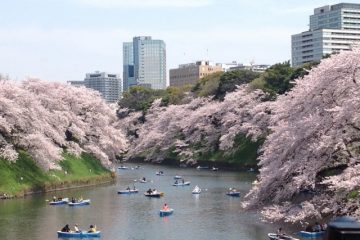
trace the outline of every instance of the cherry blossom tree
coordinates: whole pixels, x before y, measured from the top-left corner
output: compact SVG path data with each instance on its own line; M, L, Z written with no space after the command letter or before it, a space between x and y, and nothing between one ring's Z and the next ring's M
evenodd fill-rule
M58 83L50 83L37 80L28 80L21 83L6 81L0 81L0 156L11 161L16 161L17 157L16 149L25 149L43 169L54 169L59 168L58 161L62 158L61 154L65 150L78 156L81 152L88 152L93 154L106 166L110 167L112 161L120 154L127 149L127 141L121 129L116 126L117 122L115 111L108 106L97 92L91 90Z
M360 49L356 46L352 51L342 52L322 61L320 65L302 79L297 79L295 87L289 93L279 96L270 106L272 114L268 123L270 133L261 150L259 178L247 196L247 207L264 207L263 215L272 220L282 220L294 222L309 218L320 218L324 216L335 214L350 214L360 218L359 202L360 164L359 152L360 148L359 136L360 132L360 87Z
M128 157L143 156L149 161L163 161L167 152L177 153L181 160L190 163L195 163L195 154L204 153L215 150L219 145L222 150L227 150L231 149L235 138L238 134L243 134L255 140L266 132L266 121L269 117L266 111L267 103L262 101L266 94L259 90L252 91L247 85L244 85L236 91L228 94L222 102L214 100L211 98L195 98L187 104L177 105L171 105L167 107L161 107L161 100L156 100L145 116L146 120L143 124L139 124L137 127L138 138L134 139L128 153Z

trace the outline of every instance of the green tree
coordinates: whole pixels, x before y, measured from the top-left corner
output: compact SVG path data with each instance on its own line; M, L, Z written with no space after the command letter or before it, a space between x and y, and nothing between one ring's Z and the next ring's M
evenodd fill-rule
M152 103L155 99L163 97L166 93L166 91L164 90L155 90L142 86L133 86L129 88L129 90L124 92L123 95L122 99L120 99L118 103L121 108L127 108L132 109L136 111L145 111L150 107Z
M162 98L162 105L166 106L170 104L181 104L186 95L186 92L189 92L192 86L187 85L182 87L169 87L166 89L152 89L142 86L133 86L129 88L129 90L124 92L122 99L119 100L118 105L122 108L128 108L137 111L146 111L151 105L155 99Z
M311 61L313 62L306 63L302 65L301 66L296 68L291 76L291 80L296 80L294 79L305 77L303 76L308 75L309 71L310 70L314 67L315 67L321 62L319 61Z
M220 99L221 101L225 97L226 93L235 91L237 87L237 85L246 84L259 77L260 73L255 72L248 70L236 70L238 71L233 71L227 72L222 74L219 80L219 84L217 89L216 90L215 95L215 99Z
M199 79L192 89L192 92L196 94L195 95L199 97L203 97L215 95L217 90L219 86L220 78L223 74L223 72L217 72L204 77Z
M167 106L171 104L175 105L177 104L181 104L186 96L186 92L189 92L193 86L191 85L184 85L186 86L178 87L168 87L166 90L165 94L162 98L162 105Z
M268 69L258 78L253 80L250 84L253 88L257 89L261 89L266 92L270 93L270 99L274 99L277 94L283 94L291 89L294 85L294 81L295 79L303 77L308 74L309 70L317 66L320 62L313 62L307 63L299 67L291 67L289 61L285 61L287 62L275 64Z

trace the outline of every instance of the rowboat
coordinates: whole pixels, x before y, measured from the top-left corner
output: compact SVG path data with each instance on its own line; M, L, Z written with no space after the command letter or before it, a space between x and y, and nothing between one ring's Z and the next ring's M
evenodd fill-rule
M147 183L147 181L143 179L140 179L139 182L142 183Z
M196 170L197 168L199 170L204 169L209 169L209 167L207 166L197 166Z
M53 201L50 202L49 205L63 205L68 203L69 201L69 199L67 198L62 198L61 200Z
M174 211L174 209L169 209L167 210L160 210L160 217L168 216L171 215Z
M119 167L117 168L119 169L126 170L130 169L129 168L125 166L121 166Z
M230 191L226 193L226 195L236 197L240 197L240 192L236 191Z
M325 233L325 231L315 232L300 231L299 234L301 237L306 238L317 238L322 237Z
M138 193L138 189L132 189L130 190L122 190L118 191L118 194L133 194Z
M192 194L200 194L201 193L201 189L196 185L192 192Z
M183 182L185 183L180 182L178 183L174 183L173 186L189 186L191 182L187 181L189 182Z
M285 235L283 234L279 235L275 233L268 233L268 236L270 240L299 240L299 239L291 237L292 236Z
M162 192L158 192L154 193L144 193L144 194L146 197L159 198L163 196L165 194Z
M175 178L173 179L182 179L182 176L177 175L173 177Z
M88 232L84 231L80 232L65 232L57 231L58 237L65 238L89 238L100 237L100 231L92 232Z
M157 172L156 171L156 175L161 176L165 174L161 171Z
M76 202L69 202L68 205L73 207L78 206L90 205L90 199L85 199L87 200L83 200Z

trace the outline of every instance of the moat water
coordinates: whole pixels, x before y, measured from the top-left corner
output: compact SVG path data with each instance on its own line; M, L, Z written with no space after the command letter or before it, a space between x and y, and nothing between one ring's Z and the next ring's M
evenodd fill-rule
M101 239L112 240L156 240L160 239L173 240L195 239L200 240L222 239L226 240L262 240L267 239L267 233L276 231L277 225L261 222L259 212L249 211L244 211L241 207L244 195L251 188L251 184L256 177L254 173L199 170L187 168L177 168L153 165L141 165L140 169L131 169L136 164L126 164L130 170L119 170L116 184L69 190L44 194L35 195L20 199L0 201L0 240L23 240L42 239L47 240L58 239L56 231L61 229L66 223L73 227L76 223L83 229L88 229L90 224L96 224L97 229L101 231ZM86 199L91 199L91 205L82 207L72 208L66 205L58 206L50 206L48 202L54 195L65 197L82 197ZM191 182L191 186L179 187L172 186L174 175L180 175ZM150 188L154 188L165 193L164 197L158 199L145 197L143 193ZM166 217L159 217L159 211L165 202L175 210L172 216ZM117 191L134 185L139 189L139 193L131 195L118 195ZM229 197L224 194L229 187L236 187L241 193L241 197ZM197 185L204 191L199 195L193 195L191 191ZM149 183L139 183L138 179L144 177L148 179ZM155 173L159 170L164 171L164 176L156 176Z

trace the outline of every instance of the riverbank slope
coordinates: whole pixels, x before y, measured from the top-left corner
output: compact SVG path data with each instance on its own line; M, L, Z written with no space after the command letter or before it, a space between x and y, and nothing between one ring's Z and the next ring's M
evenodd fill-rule
M63 170L55 170L45 171L39 167L31 157L31 156L24 151L19 151L19 159L15 162L11 162L1 159L0 160L0 196L15 197L19 197L38 192L45 192L77 187L104 183L114 181L115 175L110 171L102 166L100 162L95 158L92 155L84 153L79 157L66 153L63 154L63 158L59 164Z

